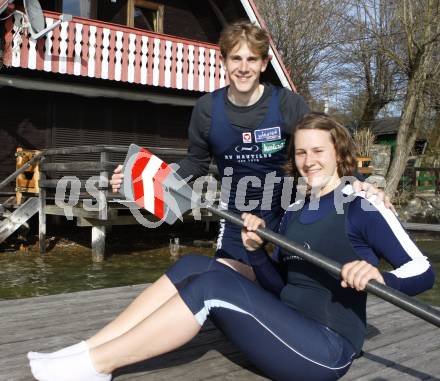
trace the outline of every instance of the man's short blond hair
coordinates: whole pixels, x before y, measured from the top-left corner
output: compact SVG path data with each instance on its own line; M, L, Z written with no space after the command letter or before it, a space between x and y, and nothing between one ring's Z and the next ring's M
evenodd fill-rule
M267 32L249 21L238 21L227 26L222 32L219 41L220 50L223 57L226 59L228 54L239 44L243 42L246 42L250 50L260 56L264 59L268 57L269 53L269 36Z

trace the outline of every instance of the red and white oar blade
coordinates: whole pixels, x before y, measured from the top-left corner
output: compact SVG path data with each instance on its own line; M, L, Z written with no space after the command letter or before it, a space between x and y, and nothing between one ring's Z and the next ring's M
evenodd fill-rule
M182 220L182 214L191 208L191 189L176 173L171 167L157 156L153 154L149 151L136 145L131 144L124 163L124 180L121 190L123 194L128 201L133 201L141 208L145 209L160 219L170 224L174 223L178 219Z

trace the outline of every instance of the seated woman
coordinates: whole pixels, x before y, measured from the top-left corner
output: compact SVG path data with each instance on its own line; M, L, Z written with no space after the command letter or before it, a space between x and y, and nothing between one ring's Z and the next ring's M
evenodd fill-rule
M344 265L340 280L296 256L276 249L273 260L262 248L263 241L253 232L265 222L251 214L244 214L243 242L250 255L251 261L260 286L214 259L192 255L181 258L168 272L136 298L126 310L94 336L87 340L50 354L30 352L28 356L34 378L43 381L81 381L110 380L112 372L117 368L165 353L181 346L196 335L208 316L225 334L260 370L273 380L336 380L347 372L354 358L361 350L365 335L366 293L362 291L371 278L413 296L433 286L434 276L430 264L407 235L391 211L381 205L375 206L368 203L361 194L352 194L347 198L340 197L342 192L350 195L350 188L344 188L344 176L352 175L356 165L354 145L346 129L324 114L308 114L297 127L289 149L288 174L304 176L310 192L319 197L319 207L315 209L316 200L312 195L301 204L295 203L286 211L280 226L280 233ZM395 267L392 272L381 272L376 268L381 257Z

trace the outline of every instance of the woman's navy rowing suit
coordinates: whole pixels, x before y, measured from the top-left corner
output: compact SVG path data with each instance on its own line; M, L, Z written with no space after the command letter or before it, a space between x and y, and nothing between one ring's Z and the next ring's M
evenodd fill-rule
M274 263L262 249L248 254L261 287L214 259L192 255L181 258L167 273L183 300L193 313L200 324L209 316L233 343L238 346L257 367L273 380L336 380L347 372L355 355L360 351L364 338L366 293L340 287L340 281L288 253L275 250L279 263ZM297 212L295 203L285 213L279 230L289 239L299 238L298 242L342 263L358 259L363 259L376 266L381 258L387 260L396 270L382 273L386 284L411 295L433 287L434 275L430 264L407 235L392 212L380 206L367 205L362 197L356 197L343 209L343 214L338 214L334 204L334 192L320 198L319 210L310 210L308 201ZM287 271L287 279L282 276L283 271ZM372 211L365 211L365 204Z

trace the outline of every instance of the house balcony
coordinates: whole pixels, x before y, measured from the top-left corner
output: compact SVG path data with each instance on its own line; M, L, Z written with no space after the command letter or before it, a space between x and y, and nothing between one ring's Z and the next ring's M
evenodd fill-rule
M204 92L211 92L226 85L228 81L220 60L220 51L217 45L131 28L105 22L77 17L68 22L63 23L45 36L35 41L22 26L21 14L16 14L5 21L5 42L3 62L6 66L55 73L168 88ZM44 11L46 25L51 25L60 17L59 13Z

